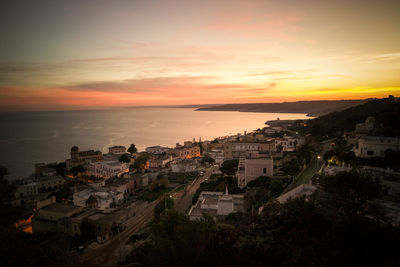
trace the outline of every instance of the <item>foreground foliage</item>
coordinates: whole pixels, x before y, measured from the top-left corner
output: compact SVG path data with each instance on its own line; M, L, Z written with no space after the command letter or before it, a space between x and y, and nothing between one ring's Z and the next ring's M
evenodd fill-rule
M134 251L127 259L127 263L134 263L138 266L302 266L400 266L400 256L397 250L400 245L400 230L389 223L382 214L369 212L370 201L384 194L384 190L379 181L354 173L330 177L320 177L321 190L308 199L302 198L290 200L283 204L273 201L268 202L261 214L248 211L243 214L232 214L225 218L216 222L210 218L206 218L202 221L189 221L185 215L170 211L166 212L152 228L150 237L146 243Z

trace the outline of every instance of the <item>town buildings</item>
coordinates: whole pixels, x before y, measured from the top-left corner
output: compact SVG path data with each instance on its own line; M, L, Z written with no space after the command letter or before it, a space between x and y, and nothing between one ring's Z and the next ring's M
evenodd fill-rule
M302 138L296 138L289 136L285 136L282 138L275 138L275 145L279 151L280 150L286 152L292 152L296 150L297 148L298 147L304 144L304 139Z
M196 204L192 206L188 214L191 221L192 220L198 220L202 219L206 215L216 219L217 217L229 215L231 213L240 212L244 212L244 195L236 194L229 194L226 188L225 194L221 192L207 192L205 191L201 193Z
M112 177L119 176L129 171L129 164L117 161L102 161L100 162L93 162L86 165L85 166L85 171L87 175L92 176L108 179Z
M200 151L200 147L197 145L194 145L190 146L183 146L177 147L173 150L173 154L175 154L175 156L181 159L189 159L199 157L201 156Z
M78 147L76 146L72 146L70 154L71 154L71 158L66 160L66 168L67 170L71 170L71 168L81 165L84 165L89 163L98 162L103 160L103 156L101 152L99 151L90 150L84 151L80 151Z
M82 211L83 207L76 206L71 204L63 203L57 203L54 196L50 198L38 203L35 214L32 221L32 230L34 233L41 232L47 232L51 231L54 232L58 231L58 222L64 218L68 218Z
M167 166L172 160L173 159L171 155L154 155L150 157L149 162L149 168L163 168L167 167Z
M245 187L249 182L254 180L261 176L265 176L272 177L273 175L273 159L269 157L270 158L240 158L237 171L236 176L238 180L238 186L241 188Z
M170 148L166 147L158 146L150 146L152 147L148 147L144 150L148 153L151 154L164 154L170 151Z
M122 203L124 199L124 192L115 191L108 188L105 188L100 190L96 190L92 188L86 188L86 189L73 193L73 202L75 206L83 207L87 207L101 211L107 213L111 212L115 206Z
M113 147L109 147L109 154L122 154L126 152L126 147L124 146L111 146Z
M150 174L148 173L135 172L132 172L128 173L124 173L122 177L130 180L133 182L132 186L134 191L142 189L148 186L150 178L149 179Z
M56 190L64 185L65 181L63 177L57 175L53 176L45 176L33 177L26 179L17 180L13 181L15 188L13 204L17 206L26 203L24 204L30 203L34 204L40 194L48 194L52 191Z
M266 142L243 142L225 143L223 146L225 159L239 159L240 157L255 158L259 157L259 154L272 154L276 149L274 139Z
M354 150L356 156L361 158L378 157L385 157L385 151L387 150L400 151L400 137L389 137L369 136L365 136L358 139L358 142Z

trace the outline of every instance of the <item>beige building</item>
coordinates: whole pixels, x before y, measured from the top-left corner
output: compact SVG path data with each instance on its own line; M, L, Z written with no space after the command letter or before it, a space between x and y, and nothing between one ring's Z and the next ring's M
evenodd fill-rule
M241 188L245 187L249 182L254 180L261 176L265 176L272 177L273 175L273 158L254 158L248 159L244 158L240 158L238 166L238 170L236 175L238 180L238 186Z
M163 156L159 155L161 156L154 156L149 159L149 168L165 168L169 162L170 163L172 160L172 156Z
M263 142L246 142L224 143L224 153L225 159L239 159L240 157L255 158L259 157L259 154L272 154L275 150L275 144L273 140Z
M98 162L103 160L103 156L101 152L99 151L90 150L84 151L79 151L79 147L75 146L71 148L71 159L67 159L66 162L66 169L69 170L74 167L92 162Z
M178 158L183 159L189 159L199 157L201 156L200 151L200 147L196 145L197 146L184 147L186 146L176 147L173 152Z

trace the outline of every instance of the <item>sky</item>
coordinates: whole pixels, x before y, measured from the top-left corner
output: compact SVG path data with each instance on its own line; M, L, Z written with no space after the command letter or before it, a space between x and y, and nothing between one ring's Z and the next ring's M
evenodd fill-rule
M356 99L393 96L400 96L400 1L396 0L256 0L229 1L221 0L202 1L150 0L81 0L77 1L45 0L1 0L0 35L0 110L60 110L152 105L179 105L221 103L244 103L336 99Z

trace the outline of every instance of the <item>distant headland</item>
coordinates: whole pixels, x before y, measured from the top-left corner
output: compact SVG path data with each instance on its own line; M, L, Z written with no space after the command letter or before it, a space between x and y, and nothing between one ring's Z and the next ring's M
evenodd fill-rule
M315 117L321 116L332 112L339 111L355 106L368 102L368 101L372 99L364 99L360 100L327 100L305 101L292 102L272 103L255 103L233 104L213 105L215 106L201 107L195 110L199 111L230 111L249 112L272 113L306 113L308 116Z

